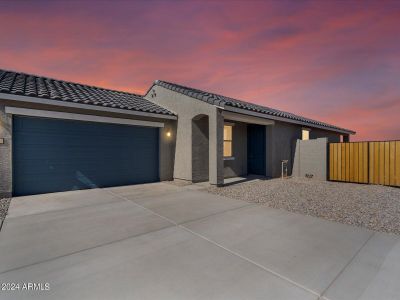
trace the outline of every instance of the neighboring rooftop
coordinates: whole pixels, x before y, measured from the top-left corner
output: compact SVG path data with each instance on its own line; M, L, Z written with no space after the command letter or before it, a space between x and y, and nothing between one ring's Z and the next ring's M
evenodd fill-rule
M173 113L145 99L140 95L101 88L93 86L53 79L45 77L10 71L0 69L0 93L42 98L57 101L63 101L114 108L167 115L174 115Z
M294 114L247 102L216 94L180 85L177 84L159 80L155 80L154 84L165 88L188 96L214 105L223 107L228 106L264 114L287 119L301 122L309 124L311 127L316 126L325 128L329 130L345 132L351 134L355 134L355 132L351 130L342 128L322 122L299 116Z

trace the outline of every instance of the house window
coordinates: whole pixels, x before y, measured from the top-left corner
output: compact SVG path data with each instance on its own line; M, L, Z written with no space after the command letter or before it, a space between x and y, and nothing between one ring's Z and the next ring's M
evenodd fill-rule
M224 157L232 157L232 132L233 126L231 125L224 125L224 147L223 149Z
M302 132L302 140L309 140L309 134L310 130L308 129L303 129Z

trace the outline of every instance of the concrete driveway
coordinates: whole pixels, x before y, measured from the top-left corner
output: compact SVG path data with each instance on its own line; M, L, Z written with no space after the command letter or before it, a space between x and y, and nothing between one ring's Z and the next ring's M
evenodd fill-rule
M15 291L0 291L1 299L227 299L400 299L400 245L398 236L376 233L363 229L226 198L210 194L195 185L180 187L167 183L152 184L60 193L14 198L0 236L0 281L6 290L12 287L9 283L19 284ZM29 292L26 283L43 284L42 290L32 290L41 286L31 287Z

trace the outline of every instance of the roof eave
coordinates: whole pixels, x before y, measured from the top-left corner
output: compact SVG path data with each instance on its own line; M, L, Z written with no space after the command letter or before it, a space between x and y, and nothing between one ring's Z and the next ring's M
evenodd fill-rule
M280 121L288 123L297 124L313 128L323 129L324 130L341 133L342 134L349 134L353 135L357 133L354 131L343 129L337 129L309 123L301 121L270 115L248 110L225 105L224 110L228 111L254 116L272 120Z
M156 85L187 96L197 100L202 101L210 105L216 106L218 108L247 115L251 115L273 120L276 120L284 122L302 125L308 127L317 128L325 130L342 134L351 135L349 134L353 135L357 132L342 128L338 128L335 126L327 124L329 126L320 125L305 121L297 120L289 118L281 117L263 113L251 110L238 108L230 105L218 102L213 101L213 102L203 100L186 93L183 93L179 91L173 90L171 88L167 87L159 83L164 83L174 85L173 83L164 82L159 80L155 80L152 85L147 91L145 95L147 95L153 88Z
M60 100L54 100L43 98L34 97L4 93L0 93L0 100L8 100L21 102L51 105L62 107L66 107L77 108L88 110L112 112L117 113L130 115L134 115L146 117L150 117L162 119L169 119L176 120L178 116L167 114L145 112L137 110L128 110L116 108L86 104L72 102L68 102Z

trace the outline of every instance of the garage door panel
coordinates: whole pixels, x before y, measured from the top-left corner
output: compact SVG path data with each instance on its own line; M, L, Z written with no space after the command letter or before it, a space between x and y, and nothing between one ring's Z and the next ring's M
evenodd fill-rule
M90 133L81 132L81 134L69 135L63 135L61 136L53 134L45 134L32 131L28 131L24 132L20 132L21 144L39 146L53 145L57 145L61 147L67 146L68 147L80 146L81 144L80 138L84 135L86 135L86 142L90 142L94 147L100 145L106 147L111 144L118 143L129 146L132 145L132 140L125 136L124 137L118 136L96 135L89 136ZM134 140L145 144L150 143L148 134L144 136L138 136L138 132L136 130ZM125 135L129 135L128 131ZM123 126L128 126L126 125L120 125Z
M66 147L61 147L50 144L38 147L34 145L19 145L19 148L13 152L21 157L28 157L20 159L33 160L37 160L41 161L46 158L49 162L56 158L58 163L62 163L57 159L61 157L68 158L72 158L75 160L81 160L89 162L92 160L98 162L98 158L115 161L115 157L117 156L129 159L128 163L135 160L131 153L147 158L153 158L157 153L154 151L140 151L139 149L129 148L123 145L120 145L120 149L115 149L115 147L104 147L100 153L98 147L82 148L82 145L71 148L69 146L66 152ZM149 148L152 146L138 142L139 147L145 147ZM96 157L92 157L92 153L96 153ZM29 155L33 152L35 152L35 156ZM48 152L49 147L54 151Z
M149 181L145 178L136 177L135 180L105 177L101 175L95 176L88 176L82 172L78 171L76 172L66 172L62 174L57 174L57 180L54 180L45 182L37 178L33 178L25 180L21 180L19 183L24 187L23 191L30 191L28 192L18 192L22 189L17 190L17 195L36 194L61 191L83 189L95 188L109 186L114 186L135 184L148 182L152 182L154 181ZM102 186L97 183L106 180L108 185Z
M22 195L98 187L102 187L151 182L158 181L158 128L154 128L122 125L35 118L15 116L13 127L14 195Z

